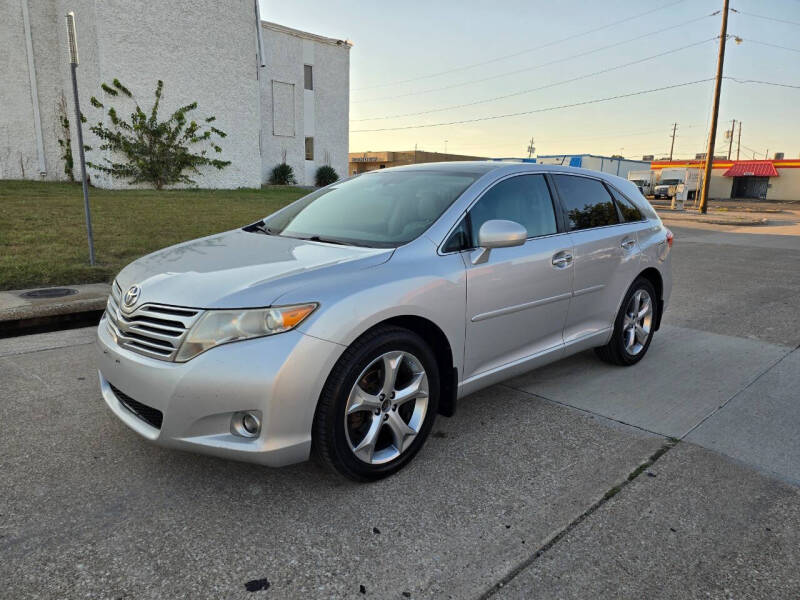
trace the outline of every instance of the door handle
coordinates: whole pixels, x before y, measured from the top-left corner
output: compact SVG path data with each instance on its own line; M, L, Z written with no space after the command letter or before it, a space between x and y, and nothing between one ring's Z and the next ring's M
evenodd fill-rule
M620 245L622 249L628 250L632 249L635 245L637 240L628 238L623 240Z
M562 269L570 266L573 260L573 256L567 252L560 252L552 256L552 264L554 267Z

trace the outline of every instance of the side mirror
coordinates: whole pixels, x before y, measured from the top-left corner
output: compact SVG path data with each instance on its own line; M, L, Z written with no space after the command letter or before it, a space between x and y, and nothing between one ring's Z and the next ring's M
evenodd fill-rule
M481 227L478 234L478 244L479 248L478 253L472 261L473 265L487 262L490 250L494 248L499 248L519 246L523 245L527 239L527 229L520 224L509 220L498 220L487 220Z

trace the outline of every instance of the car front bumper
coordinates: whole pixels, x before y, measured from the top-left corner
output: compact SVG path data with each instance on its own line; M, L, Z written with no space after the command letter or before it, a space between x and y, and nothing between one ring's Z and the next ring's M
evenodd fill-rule
M120 420L142 436L160 445L273 466L281 466L303 461L309 457L312 424L318 398L326 378L345 347L294 331L215 347L185 363L176 363L149 358L119 347L109 334L105 315L98 326L97 355L101 393L108 406ZM259 437L247 438L232 434L231 423L234 414L241 411L260 411L262 424ZM125 397L162 414L161 427L155 426L129 409Z

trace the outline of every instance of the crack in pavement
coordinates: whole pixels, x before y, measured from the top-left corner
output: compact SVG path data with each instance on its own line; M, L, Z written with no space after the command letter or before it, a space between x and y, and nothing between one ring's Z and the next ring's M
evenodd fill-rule
M704 423L723 409L732 401L751 387L764 376L766 375L792 354L800 349L800 344L782 356L759 374L724 402L710 412L681 436L680 439L683 440Z
M493 596L553 547L585 520L615 496L623 489L659 460L664 455L681 441L676 438L668 438L667 442L663 445L647 459L628 474L626 478L606 491L604 495L549 539L530 556L513 568L499 581L479 596L479 600L485 600Z
M501 382L496 385L519 392L543 401L550 402L557 405L579 411L584 413L639 430L643 432L665 438L670 438L667 435L648 429L644 427L615 418L581 407L573 405L569 403L553 399L542 395L509 385L506 383Z

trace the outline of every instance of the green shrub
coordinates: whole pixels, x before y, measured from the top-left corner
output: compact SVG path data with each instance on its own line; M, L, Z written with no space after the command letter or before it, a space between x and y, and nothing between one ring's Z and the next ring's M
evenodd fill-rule
M208 149L192 153L192 147L200 144L208 147L219 155L223 149L212 140L212 135L220 139L227 136L224 132L209 124L215 121L215 116L210 116L198 122L190 119L189 114L197 108L197 102L192 102L179 108L165 120L158 120L158 112L163 90L163 82L159 80L156 87L154 104L147 115L133 98L132 93L117 79L113 79L113 87L103 82L101 87L106 94L122 100L129 98L136 105L127 122L112 105L106 109L111 123L110 127L99 121L89 129L102 141L100 149L111 151L114 156L124 157L124 162L114 162L106 157L105 164L86 163L92 168L116 178L127 179L129 183L147 182L157 189L176 183L195 183L185 172L201 173L197 167L210 166L220 170L231 162L208 157ZM107 108L97 98L91 97L90 104L99 109Z
M337 181L339 177L335 170L329 165L318 167L315 177L315 183L317 187L323 187L331 184Z
M296 181L292 167L285 162L282 162L273 168L268 182L273 185L292 185L296 183Z

